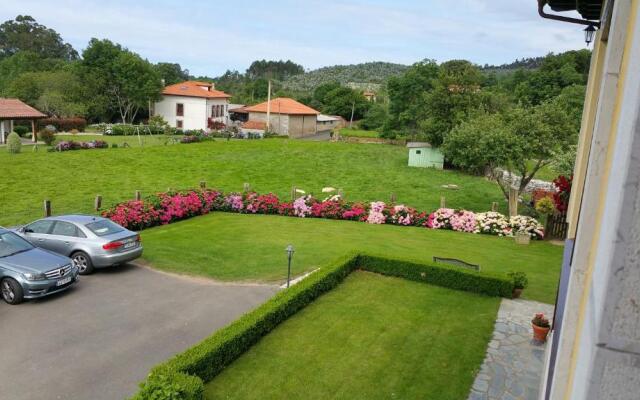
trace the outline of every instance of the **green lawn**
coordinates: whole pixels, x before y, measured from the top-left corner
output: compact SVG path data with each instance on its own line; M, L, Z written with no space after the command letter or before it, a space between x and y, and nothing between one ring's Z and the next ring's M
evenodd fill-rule
M57 135L56 140L71 140L81 142L86 142L94 140L103 140L110 144L115 143L122 145L125 143L132 147L165 145L173 136L161 135L141 135L139 139L138 136L117 136L95 135L78 135L67 134L63 135ZM181 136L175 136L178 141Z
M315 269L351 251L363 251L393 257L431 261L433 256L458 258L468 262L480 264L483 271L505 273L514 270L527 272L531 286L524 291L523 297L549 303L554 302L563 249L545 242L532 242L529 246L516 245L513 239L446 231L429 230L424 228L366 224L357 222L298 218L269 215L252 215L216 213L209 215L143 231L142 235L145 248L144 259L158 269L194 275L199 275L226 281L252 281L283 282L286 278L286 245L290 243L296 248L292 269L293 276Z
M465 400L484 356L499 304L499 299L446 289L365 272L354 272L337 288L321 297L278 327L206 385L206 399L418 399Z
M372 131L357 129L346 128L342 128L341 130L340 128L340 136L354 137L373 138L378 138L380 134L376 131Z
M143 195L172 188L176 189L197 187L200 181L205 180L210 187L216 187L227 191L242 190L244 181L250 183L253 189L260 192L273 192L284 198L289 197L292 185L320 195L322 187L331 186L343 189L347 200L389 200L390 193L395 193L400 202L425 210L432 210L439 207L441 196L446 196L447 206L482 211L490 209L492 201L497 201L506 213L506 203L496 184L481 177L470 176L459 172L407 167L407 150L398 146L284 140L219 141L185 145L153 146L96 150L73 151L61 153L33 152L27 149L21 154L13 155L0 147L0 164L2 168L0 183L0 225L9 225L27 222L42 215L42 200L51 199L54 213L91 212L96 194L102 195L105 206L134 197L135 190L141 190ZM457 184L460 190L449 190L441 187L446 184ZM107 140L133 140L133 137L112 137Z

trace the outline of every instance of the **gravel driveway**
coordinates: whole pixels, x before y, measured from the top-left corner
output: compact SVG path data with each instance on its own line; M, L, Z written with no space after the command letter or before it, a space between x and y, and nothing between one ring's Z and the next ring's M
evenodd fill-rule
M44 399L122 399L132 394L151 367L194 344L269 298L278 290L274 286L220 284L204 280L179 277L132 265L125 266L97 271L94 275L81 277L80 282L68 291L41 300L27 302L17 306L9 306L0 301L0 385L3 399L11 400Z

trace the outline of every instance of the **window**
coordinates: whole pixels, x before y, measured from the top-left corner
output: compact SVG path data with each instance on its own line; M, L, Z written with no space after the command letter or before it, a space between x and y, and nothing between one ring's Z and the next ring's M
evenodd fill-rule
M95 222L84 225L89 229L98 236L104 236L120 232L124 230L122 227L113 222L109 220L100 220Z
M184 116L184 105L181 103L177 103L176 106L176 116L180 116L180 117Z
M421 154L421 150L416 150L416 155L417 155Z
M56 221L51 234L54 235L73 237L84 237L78 231L77 227L73 224L66 222L60 221Z
M27 241L12 232L6 231L4 233L0 233L0 258L9 256L23 252L33 249L33 246Z
M177 120L176 122L176 126L178 129L182 129L183 127L183 121L181 120Z
M25 228L25 233L48 234L53 224L53 221L49 220L41 220L33 223L29 225Z
M213 105L211 107L211 117L214 118L216 117L215 112L216 114L216 107L217 106Z

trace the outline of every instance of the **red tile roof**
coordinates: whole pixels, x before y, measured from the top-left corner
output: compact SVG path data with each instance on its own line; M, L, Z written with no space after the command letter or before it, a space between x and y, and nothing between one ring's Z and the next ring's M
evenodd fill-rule
M213 89L213 85L207 82L191 81L186 81L184 82L171 85L165 87L162 94L169 95L208 98L230 98L231 96L221 91Z
M278 98L271 100L270 112L276 114L308 115L316 114L320 114L320 112L296 101L290 98ZM256 105L245 108L245 111L267 113L267 101Z
M241 126L242 128L247 129L262 130L266 130L266 124L265 122L257 121L245 121Z
M47 116L34 108L17 99L11 98L0 98L0 119L33 119L46 118Z

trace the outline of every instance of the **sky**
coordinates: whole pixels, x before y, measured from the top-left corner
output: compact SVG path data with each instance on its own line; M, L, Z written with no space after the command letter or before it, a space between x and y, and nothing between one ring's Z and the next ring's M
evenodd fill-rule
M379 61L409 64L425 59L434 59L440 62L452 59L466 59L478 64L501 64L525 57L531 57L585 47L584 35L580 26L543 19L537 15L537 0L373 0L365 1L311 0L227 1L181 0L1 0L0 21L10 20L20 14L32 16L40 23L54 29L79 51L85 48L92 37L109 39L126 47L152 62L178 62L193 75L217 76L229 69L243 71L256 59L291 60L311 69L332 65Z

